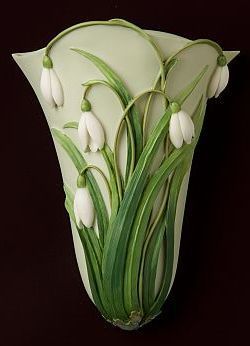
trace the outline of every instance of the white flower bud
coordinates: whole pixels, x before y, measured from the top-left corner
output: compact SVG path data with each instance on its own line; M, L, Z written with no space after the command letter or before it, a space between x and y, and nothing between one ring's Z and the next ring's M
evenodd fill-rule
M190 116L185 112L181 110L179 112L175 113L172 114L170 121L169 129L169 133L170 139L172 143L177 149L182 147L183 143L184 142L188 144L190 144L195 133L194 126L193 122Z
M103 128L101 124L94 114L93 115L92 111L88 111L86 112L82 112L82 115L79 122L78 128L78 132L79 138L83 151L86 152L89 148L92 152L96 152L99 148L100 151L103 147L105 143L105 137Z
M62 86L60 81L54 69L53 70L53 65L52 61L49 56L45 55L43 61L43 67L41 75L40 86L41 91L44 98L48 104L54 107L55 106L62 106L64 102L64 98Z
M89 192L87 188L85 187L79 187L81 188L77 188L75 195L74 202L74 211L77 224L80 229L82 227L82 223L85 227L89 228L93 226L95 217L95 212L93 202Z
M207 92L207 97L210 98L214 97L217 98L220 94L226 87L228 83L229 79L229 71L228 66L226 63L226 59L224 56L220 56L219 58L218 56L218 64L214 73L211 78L210 84L209 84Z

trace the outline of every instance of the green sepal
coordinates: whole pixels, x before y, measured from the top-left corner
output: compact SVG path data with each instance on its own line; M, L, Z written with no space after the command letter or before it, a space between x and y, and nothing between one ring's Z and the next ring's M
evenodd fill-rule
M225 55L219 55L217 59L217 64L222 67L226 65L227 65L227 59Z
M86 99L84 97L81 103L81 111L83 112L87 112L91 110L91 103Z
M49 69L53 68L53 64L52 60L48 55L44 55L43 60L43 67Z

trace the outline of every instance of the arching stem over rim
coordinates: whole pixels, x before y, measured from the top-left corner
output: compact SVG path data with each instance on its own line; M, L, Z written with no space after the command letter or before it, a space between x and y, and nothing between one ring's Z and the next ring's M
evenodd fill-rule
M120 19L112 19L108 21L92 21L80 23L72 26L63 31L53 38L48 44L45 49L45 55L48 56L54 44L60 40L61 38L74 31L81 28L93 26L97 25L112 26L119 26L127 28L132 30L136 32L148 42L155 52L160 65L162 85L162 87L165 79L165 77L164 68L162 60L161 53L158 47L153 40L150 35L145 32L145 31L133 24L127 21Z

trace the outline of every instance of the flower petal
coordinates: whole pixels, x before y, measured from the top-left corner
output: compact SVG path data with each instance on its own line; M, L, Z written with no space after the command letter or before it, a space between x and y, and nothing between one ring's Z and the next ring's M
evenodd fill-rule
M213 75L212 75L210 83L208 87L207 93L207 97L210 98L214 97L218 88L219 83L220 81L222 68L221 66L217 66L217 67Z
M180 125L179 116L178 118L178 113L173 113L170 120L169 131L169 133L170 139L172 143L176 148L180 148L182 146L183 142L183 137Z
M48 68L43 68L42 70L40 84L40 88L43 96L46 102L52 106L55 106L55 104L54 100L52 96L51 82L50 77L50 72Z
M64 102L64 100L63 89L60 81L56 73L52 67L50 70L51 87L52 91L52 95L55 102L57 106L62 106Z
M82 115L79 122L78 127L78 134L80 143L84 152L86 152L88 149L89 140L89 135L87 129L86 122L85 113L82 113Z
M90 138L89 147L91 152L97 152L99 148L97 144Z
M88 189L86 187L84 188L78 188L75 195L76 209L80 219L84 225L88 228L92 227L93 226L95 214L93 202L89 193Z
M188 144L190 144L192 140L192 137L194 137L194 125L192 120L190 116L185 112L181 110L181 111L178 112L178 115L181 129L184 141Z
M78 212L76 205L76 198L74 198L74 213L76 221L77 226L80 228L82 227L82 225Z
M92 140L98 148L98 149L102 149L104 145L105 141L105 137L103 128L100 122L96 117L91 111L84 113L86 117L86 124L88 131L89 134Z
M219 84L215 95L216 99L220 94L226 87L228 83L229 79L229 70L227 65L226 65L222 67L220 79Z

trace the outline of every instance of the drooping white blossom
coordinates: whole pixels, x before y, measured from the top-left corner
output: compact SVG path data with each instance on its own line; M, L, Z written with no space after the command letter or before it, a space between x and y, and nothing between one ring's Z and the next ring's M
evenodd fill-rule
M42 72L41 74L40 87L42 94L46 102L53 107L58 105L58 107L62 106L64 102L64 98L63 89L60 81L53 67L53 65L51 59L47 56L44 57Z
M75 194L74 203L74 211L76 222L80 229L83 225L88 228L92 227L94 223L95 216L95 212L93 202L87 187L78 187Z
M195 134L195 131L193 122L191 118L187 113L182 110L180 110L177 112L172 114L171 116L169 128L169 133L170 139L173 145L177 148L181 148L184 142L188 144L190 144Z
M84 152L88 151L89 148L91 152L95 152L102 149L105 143L105 137L104 130L100 122L97 118L93 113L92 111L85 111L87 112L82 112L82 113L78 126L78 132L79 138L82 148Z
M211 78L211 80L209 84L207 94L208 98L212 98L213 97L217 98L220 94L226 87L228 83L229 79L229 70L228 65L227 65L225 56L219 56L217 62L218 60L218 63L214 73Z

